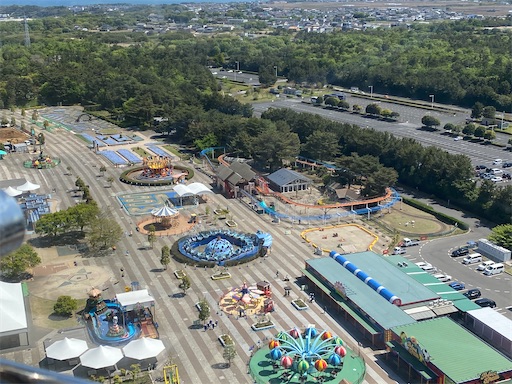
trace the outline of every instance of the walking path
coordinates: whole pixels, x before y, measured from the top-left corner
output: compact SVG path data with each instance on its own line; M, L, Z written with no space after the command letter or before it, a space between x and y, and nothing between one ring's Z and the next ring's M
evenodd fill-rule
M160 248L166 244L170 246L177 236L159 237L153 249L141 251L138 246L147 240L145 236L134 231L132 237L127 236L121 240L115 253L109 256L77 259L78 266L93 266L108 271L109 277L100 288L105 291L105 297L112 297L134 281L140 282L141 288L148 288L156 301L156 320L169 359L178 364L181 383L187 384L208 383L252 383L247 367L252 347L264 342L279 330L315 323L319 329L328 329L343 338L350 348L363 355L367 364L366 382L379 384L401 382L379 357L379 353L357 344L359 335L351 326L324 313L319 302L306 311L296 311L289 302L298 297L307 299L307 293L300 290L294 279L300 276L305 260L315 257L311 246L299 237L305 226L273 223L268 216L255 214L238 201L226 199L220 195L212 195L209 200L210 207L227 207L238 225L239 230L254 233L259 229L272 234L274 239L271 256L231 269L232 279L214 281L209 278L213 271L188 267L186 271L192 284L185 297L177 294L181 291L172 271L184 267L172 260L167 271L161 271ZM61 210L77 202L68 191L72 189L78 175L90 187L92 195L102 209L116 219L126 233L136 228L134 218L128 216L115 197L117 193L133 191L141 192L160 190L154 187L134 187L116 181L122 170L114 167L101 156L96 155L73 134L61 128L46 134L45 153L62 158L62 165L52 169L39 170L23 168L22 163L28 158L27 154L10 155L0 162L0 179L24 178L41 185L40 193L51 193L59 198ZM276 310L270 317L278 326L273 330L254 332L249 326L256 321L254 317L238 319L217 313L217 303L223 293L232 287L241 286L245 280L250 283L265 280L271 282ZM57 331L38 330L30 349L5 353L4 357L36 367L45 355L42 341ZM195 304L204 297L212 308L212 318L220 322L214 331L199 330L192 326L198 315ZM238 355L229 368L224 368L221 345L216 338L223 333L229 333L235 341ZM212 180L198 171L194 180L208 184ZM104 188L103 180L110 176L116 179L111 188ZM198 207L184 208L195 213L204 213L204 206ZM291 276L290 283L276 278L276 270L282 276ZM102 164L108 169L103 178L97 177ZM292 286L291 296L284 296L286 286ZM72 168L73 176L66 176L68 166ZM43 294L31 289L31 295ZM157 369L161 370L164 357Z

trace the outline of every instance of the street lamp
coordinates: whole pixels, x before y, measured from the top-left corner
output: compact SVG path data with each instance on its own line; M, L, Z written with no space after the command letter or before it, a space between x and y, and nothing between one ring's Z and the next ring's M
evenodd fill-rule
M373 98L373 86L371 85L369 86L370 90L370 97Z
M433 94L429 95L429 96L431 99L431 109L435 108L434 107L434 99L435 95Z
M278 75L278 69L277 65L274 66L275 73L276 79Z
M236 82L236 77L237 73L239 70L239 61L235 61L236 66L235 67L234 81Z

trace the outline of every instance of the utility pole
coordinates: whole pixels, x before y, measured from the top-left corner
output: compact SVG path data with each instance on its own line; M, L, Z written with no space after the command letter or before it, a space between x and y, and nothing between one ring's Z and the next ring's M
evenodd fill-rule
M24 16L24 32L25 40L24 38L25 47L29 48L31 44L30 39L29 30L26 16Z

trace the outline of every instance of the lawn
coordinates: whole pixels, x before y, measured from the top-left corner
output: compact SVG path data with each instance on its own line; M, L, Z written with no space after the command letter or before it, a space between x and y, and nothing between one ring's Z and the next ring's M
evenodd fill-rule
M438 233L447 231L451 227L436 219L433 215L410 206L406 204L400 204L391 209L391 213L387 213L379 219L389 226L399 231L421 235Z
M140 147L136 147L131 149L137 154L142 157L147 157L151 155L150 153L146 151L142 148Z
M169 144L163 146L164 149L179 157L184 160L188 160L190 157L189 155L181 152L174 146Z
M73 327L77 325L76 315L69 318L61 317L53 314L53 307L56 301L47 299L40 298L30 294L29 299L34 325L46 328L55 329L59 329ZM86 299L77 299L78 307L76 311L79 311L85 307Z

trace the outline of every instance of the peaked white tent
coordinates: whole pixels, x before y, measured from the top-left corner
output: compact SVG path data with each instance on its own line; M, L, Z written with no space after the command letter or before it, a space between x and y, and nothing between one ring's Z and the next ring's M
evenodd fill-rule
M9 188L4 189L4 192L8 195L12 197L18 196L22 194L23 192L19 190L14 188L11 186L7 187Z
M21 283L12 283L0 282L0 345L5 348L9 348L15 346L28 345L28 335L27 322L24 299L22 287ZM12 335L19 335L19 340L13 346L11 340L4 343L2 339L9 336L12 340Z
M149 293L147 289L138 290L122 293L117 294L116 298L119 304L127 311L132 310L137 306L150 306L154 304L154 299Z
M179 214L178 210L171 208L167 206L164 206L160 208L157 208L151 211L151 214L156 217L170 217Z
M66 337L62 340L56 342L49 346L46 350L46 354L48 358L59 360L63 360L76 358L83 354L88 348L86 341L78 339Z
M24 184L16 188L20 191L22 191L24 192L36 190L40 188L40 185L32 183L33 182L27 181Z
M155 357L164 350L165 350L165 346L161 340L143 337L139 339L131 341L122 349L125 356L133 359L142 360Z
M91 349L80 356L80 360L82 365L90 368L97 369L113 366L123 358L123 354L121 350L117 348L103 345L97 348Z

